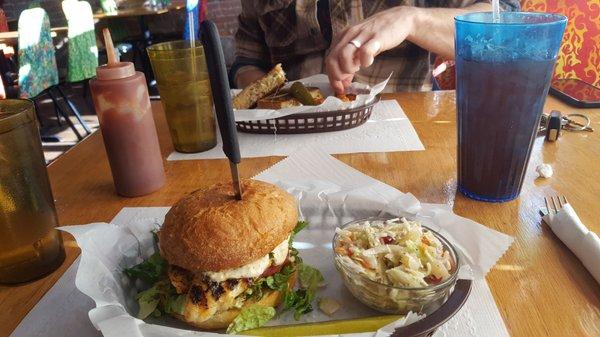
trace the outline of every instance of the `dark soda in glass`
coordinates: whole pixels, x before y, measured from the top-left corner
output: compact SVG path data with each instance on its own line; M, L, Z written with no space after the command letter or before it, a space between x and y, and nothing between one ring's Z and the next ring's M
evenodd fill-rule
M458 16L456 20L457 121L458 129L458 190L472 199L494 202L508 201L518 197L520 191L539 123L566 21L564 16L540 13L508 13L504 12L499 22L492 22L492 13L475 13Z

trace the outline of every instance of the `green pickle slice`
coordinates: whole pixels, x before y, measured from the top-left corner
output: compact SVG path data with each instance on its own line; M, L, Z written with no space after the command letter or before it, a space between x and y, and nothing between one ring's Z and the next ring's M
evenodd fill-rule
M298 82L294 82L290 88L290 92L294 98L295 98L299 101L304 105L318 105L316 101L312 96L309 91L302 83Z

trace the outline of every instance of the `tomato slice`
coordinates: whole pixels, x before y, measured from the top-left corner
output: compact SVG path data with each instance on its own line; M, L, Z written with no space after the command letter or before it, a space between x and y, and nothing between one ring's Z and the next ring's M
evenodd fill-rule
M283 267L289 263L289 255L283 263L279 265L272 265L267 268L261 275L261 277L267 277L272 275L280 271Z
M283 264L281 265L272 265L267 268L261 275L261 277L267 277L272 275L278 272L282 269Z

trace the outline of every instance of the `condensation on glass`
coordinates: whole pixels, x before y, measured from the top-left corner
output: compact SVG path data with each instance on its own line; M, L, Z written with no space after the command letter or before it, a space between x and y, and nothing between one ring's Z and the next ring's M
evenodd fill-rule
M43 154L35 116L34 103L28 100L0 100L0 283L15 283L28 281L37 278L54 270L61 264L65 257L61 236L55 228L58 223L54 203Z

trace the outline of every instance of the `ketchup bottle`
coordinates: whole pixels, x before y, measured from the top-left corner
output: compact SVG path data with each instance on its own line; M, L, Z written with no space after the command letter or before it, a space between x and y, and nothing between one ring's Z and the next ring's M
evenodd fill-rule
M117 193L123 196L132 197L148 194L158 190L165 182L164 168L144 74L135 70L132 62L118 62L108 28L103 30L108 58L108 64L97 68L97 78L90 81L90 87L112 173L113 179Z

